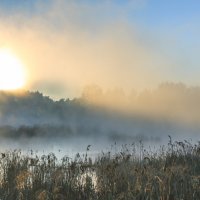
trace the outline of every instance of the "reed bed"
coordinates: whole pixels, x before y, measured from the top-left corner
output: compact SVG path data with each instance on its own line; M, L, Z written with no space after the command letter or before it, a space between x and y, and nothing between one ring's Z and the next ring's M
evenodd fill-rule
M89 145L84 155L78 154L72 159L67 156L58 161L55 155L51 153L48 155L37 156L36 154L30 155L25 155L18 151L7 152L1 153L0 164L0 200L194 200L200 200L200 143L193 145L187 141L181 142L172 142L170 137L169 144L155 152L148 151L143 148L142 143L140 143L139 152L136 149L136 145L131 145L131 148L124 145L120 152L110 153L112 152L102 153L95 159L88 157Z

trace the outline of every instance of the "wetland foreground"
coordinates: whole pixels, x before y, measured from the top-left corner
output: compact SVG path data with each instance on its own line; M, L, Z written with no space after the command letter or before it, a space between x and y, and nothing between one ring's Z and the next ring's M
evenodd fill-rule
M144 149L142 144L123 145L120 152L103 152L94 158L89 157L90 146L87 147L85 154L77 154L72 158L65 156L58 160L53 153L46 155L38 155L33 152L29 154L24 154L19 151L9 151L1 153L0 166L0 199L3 200L60 200L64 199L69 200L127 200L131 199L140 200L163 200L200 199L200 143L192 145L189 141L179 142L172 142L170 138L168 145L161 147L157 152Z

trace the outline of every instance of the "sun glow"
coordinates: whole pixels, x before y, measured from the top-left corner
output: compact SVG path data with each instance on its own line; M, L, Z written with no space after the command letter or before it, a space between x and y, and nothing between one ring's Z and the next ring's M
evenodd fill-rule
M25 84L25 78L24 67L22 63L20 61L12 52L6 49L7 50L4 49L0 50L0 90L14 90L22 88Z

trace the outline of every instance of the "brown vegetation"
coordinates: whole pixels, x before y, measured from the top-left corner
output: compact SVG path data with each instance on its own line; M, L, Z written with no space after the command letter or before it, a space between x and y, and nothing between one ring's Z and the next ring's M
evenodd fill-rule
M97 158L89 158L87 152L84 156L76 155L74 159L65 156L59 162L53 153L48 155L38 156L24 155L19 151L1 153L0 166L1 179L0 186L0 200L59 200L113 200L135 200L185 200L200 199L200 144L193 145L188 142L172 142L171 138L167 147L163 147L157 152L147 152L140 143L138 152L135 145L128 146L123 146L121 152L112 154L111 152L103 153ZM87 151L90 149L88 145Z

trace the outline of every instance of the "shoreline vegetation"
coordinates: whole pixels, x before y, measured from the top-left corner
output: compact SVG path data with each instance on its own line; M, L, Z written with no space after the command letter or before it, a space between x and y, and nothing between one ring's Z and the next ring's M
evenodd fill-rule
M77 154L73 159L65 155L59 162L54 153L39 156L32 152L28 155L21 154L23 153L17 150L13 151L2 152L0 160L0 199L3 200L68 200L120 200L124 199L129 200L175 200L200 199L200 143L192 144L187 141L172 141L170 136L169 141L167 146L163 146L155 152L145 149L142 143L129 145L123 145L121 151L112 153L110 152L103 152L94 159L89 157L90 147L89 144L84 155Z

